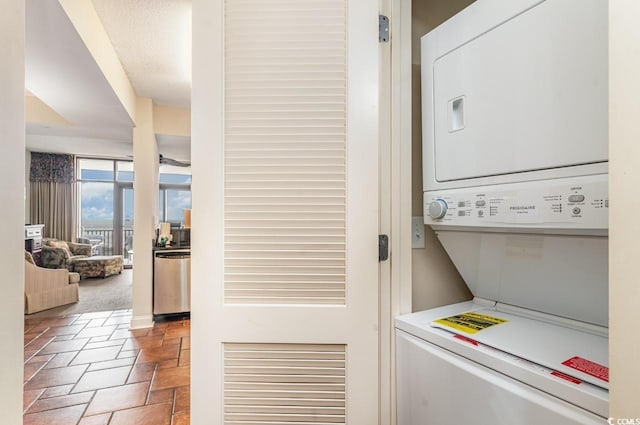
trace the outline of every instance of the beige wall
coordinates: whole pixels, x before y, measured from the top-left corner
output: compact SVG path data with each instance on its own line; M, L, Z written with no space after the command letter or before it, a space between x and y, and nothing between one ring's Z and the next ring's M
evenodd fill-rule
M0 353L0 424L22 424L23 343L24 269L23 251L24 247L24 189L21 176L25 170L24 67L25 2L12 0L0 0L0 85L0 145L2 149L3 160L0 169L0 203L3 207L2 214L3 227L2 244L0 244L0 270L2 270L2 286L0 300L0 339L2 346Z
M640 418L640 339L638 335L637 314L640 307L640 281L638 277L638 262L640 258L640 223L638 216L640 201L638 186L640 179L640 128L637 124L637 118L640 114L640 78L640 57L638 53L640 45L640 30L637 19L640 14L640 3L636 0L618 0L609 3L610 21L609 57L610 81L609 111L610 123L610 208L609 233L610 252L609 301L610 327L610 415L615 418Z
M413 249L412 254L412 279L413 283L412 300L413 311L417 311L471 299L471 294L432 230L428 226L425 230L425 249ZM412 216L422 216L422 147L420 81L420 37L471 3L471 0L412 0L412 60L413 64L412 75L413 104L412 117Z
M154 130L156 134L170 135L190 137L191 133L191 110L186 108L169 107L154 105L153 108Z
M420 63L420 38L425 34L433 29L475 1L473 0L412 0L412 61L415 65Z
M34 95L25 95L25 104L26 122L31 123L44 124L54 126L65 126L72 125L54 110Z
M151 99L138 97L136 101L136 112L137 124L133 131L134 167L134 236L133 249L136 256L136 263L133 269L132 304L133 316L131 322L131 328L141 328L153 326L152 298L153 284L153 264L152 241L155 235L155 228L158 212L158 175L159 171L157 143L153 129L153 105Z

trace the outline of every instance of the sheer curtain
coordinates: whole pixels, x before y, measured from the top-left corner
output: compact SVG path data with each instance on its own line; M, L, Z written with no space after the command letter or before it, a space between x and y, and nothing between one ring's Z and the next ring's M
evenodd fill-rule
M44 236L69 241L75 241L76 231L76 220L77 210L75 172L75 159L73 155L32 152L31 157L30 180L30 222L34 224L45 224Z

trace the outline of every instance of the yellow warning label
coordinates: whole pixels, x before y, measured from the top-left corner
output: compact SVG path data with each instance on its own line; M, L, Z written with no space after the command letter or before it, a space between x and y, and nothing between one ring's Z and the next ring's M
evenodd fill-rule
M470 312L436 320L435 319L434 323L456 329L469 334L474 334L489 327L507 322L507 320L491 316Z

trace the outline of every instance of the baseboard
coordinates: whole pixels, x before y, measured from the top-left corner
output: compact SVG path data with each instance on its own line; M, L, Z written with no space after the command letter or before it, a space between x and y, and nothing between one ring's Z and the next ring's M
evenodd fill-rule
M153 327L154 323L152 315L147 315L145 316L134 316L131 320L130 325L130 329L134 330L135 329L143 329Z

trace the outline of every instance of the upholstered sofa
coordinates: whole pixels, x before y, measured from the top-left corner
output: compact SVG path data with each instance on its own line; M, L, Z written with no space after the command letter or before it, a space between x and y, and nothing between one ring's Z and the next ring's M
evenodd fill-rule
M71 273L65 269L48 269L37 266L34 261L30 253L25 251L25 304L24 309L26 314L33 313L67 304L78 302L79 298L79 293L78 282L80 278L77 273Z
M123 258L121 255L105 256L91 256L92 250L91 245L74 243L52 239L44 239L42 249L42 261L44 267L56 269L65 268L70 271L79 273L81 278L96 277L106 277L115 274L121 273L123 269Z

